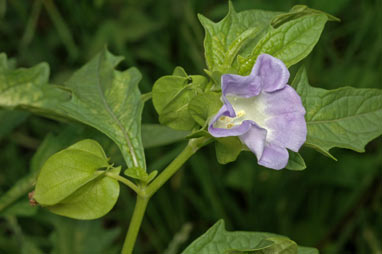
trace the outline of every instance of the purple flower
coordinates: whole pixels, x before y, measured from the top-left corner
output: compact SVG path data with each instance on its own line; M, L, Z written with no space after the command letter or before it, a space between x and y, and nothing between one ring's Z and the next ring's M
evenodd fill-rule
M288 70L282 61L276 58L266 54L262 54L258 58L249 76L244 76L229 74L223 75L221 79L222 87L222 96L223 106L210 122L208 129L209 133L215 137L219 137L238 136L243 143L256 155L259 164L269 168L278 169L282 169L287 165L289 157L287 149L297 152L306 140L307 129L304 117L305 111L299 96L293 88L287 84L290 75Z

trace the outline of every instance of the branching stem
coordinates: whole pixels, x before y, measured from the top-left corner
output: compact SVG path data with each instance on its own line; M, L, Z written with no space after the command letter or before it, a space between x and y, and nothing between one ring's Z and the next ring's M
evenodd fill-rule
M137 194L137 199L132 217L122 250L121 254L132 254L137 237L145 212L148 203L151 197L158 191L160 187L164 185L180 168L195 152L213 140L208 137L200 137L202 138L191 139L188 144L182 152L160 173L158 177L154 179L151 183L147 185L137 186L131 182L127 179L121 176L110 176L125 184L134 190Z

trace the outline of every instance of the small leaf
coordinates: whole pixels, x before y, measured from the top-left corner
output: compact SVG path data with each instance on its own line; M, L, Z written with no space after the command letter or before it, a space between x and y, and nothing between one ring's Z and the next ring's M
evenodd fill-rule
M306 119L308 131L307 138L305 145L309 146L317 150L330 157L335 158L328 152L331 148L335 147L351 149L358 152L364 152L365 145L372 140L382 134L382 89L360 89L349 87L345 87L333 90L327 90L310 86L308 80L305 68L300 68L292 84L300 96L307 113L305 117Z
M141 168L129 168L124 171L124 173L125 175L131 177L135 179L140 180L143 182L148 183L154 179L158 172L156 171L154 171L149 174L143 169Z
M302 170L306 169L306 165L304 160L300 154L292 151L288 150L289 154L289 159L288 163L286 167L286 169L299 171Z
M226 164L235 161L243 149L244 148L242 143L238 137L227 137L223 138L217 138L215 144L216 155L218 163L222 164Z
M193 119L202 127L206 125L212 116L216 114L218 112L222 105L222 103L220 99L220 94L212 92L207 92L194 97L189 104L188 107L189 112Z
M159 171L155 170L153 171L149 174L147 179L146 182L146 183L150 183L151 181L155 179L155 178L158 174L158 172Z
M166 76L162 77L156 81L153 87L153 103L156 110L159 115L159 119L160 123L177 130L191 130L197 125L188 110L188 106L192 98L203 91L208 81L205 77L196 75L187 77L175 76Z
M119 193L119 185L117 181L104 175L104 171L99 170L109 168L108 160L102 148L96 141L90 140L83 140L51 156L45 163L41 170L37 180L34 198L39 204L45 206L53 212L61 215L79 219L92 219L100 217L107 213L114 205L117 200ZM119 174L120 167L109 170L113 173Z
M289 67L305 58L311 51L319 39L325 24L329 18L323 14L315 14L301 17L290 21L282 25L276 29L271 29L258 43L251 54L247 57L238 57L238 64L240 68L239 73L241 75L247 75L251 70L258 55L265 53L269 54L281 60Z
M175 67L175 68L172 75L175 76L184 77L188 77L188 75L184 69L183 67L179 66Z
M141 180L149 178L147 173L144 169L140 168L137 168L133 167L125 170L124 173L125 175L131 177L135 179Z
M220 21L216 23L199 14L198 17L205 30L205 35L204 44L206 61L208 68L211 72L218 71L222 73L230 72L232 65L238 54L242 54L246 55L247 49L251 50L262 35L268 28L271 21L276 15L280 14L280 12L274 12L258 10L250 10L237 13L234 8L231 2L229 2L229 10L227 15Z
M280 236L275 234L259 232L252 232L236 231L230 232L225 230L224 223L221 219L205 233L189 245L181 254L234 254L250 254L297 254L309 253L305 250L315 250L311 248L297 247L296 243L283 236ZM311 252L315 254L319 252Z

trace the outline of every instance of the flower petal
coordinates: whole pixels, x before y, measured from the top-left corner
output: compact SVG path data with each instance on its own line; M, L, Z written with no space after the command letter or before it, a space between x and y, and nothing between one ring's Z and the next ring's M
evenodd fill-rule
M281 169L285 168L288 162L289 156L287 149L276 145L270 144L266 144L262 155L260 160L258 160L258 164L269 168L276 169Z
M251 75L247 76L243 76L231 74L226 74L221 76L222 92L223 96L225 96L229 94L242 97L246 97L246 98L258 95L260 93L261 89L261 82L259 78Z
M306 122L304 118L305 111L300 98L293 88L288 85L284 89L269 93L262 93L261 95L264 99L267 105L265 113L269 116L265 123L265 127L268 131L267 142L283 147L289 148L291 150L297 152L306 140L307 131Z
M265 92L260 95L265 99L267 106L267 113L274 115L277 115L289 113L297 113L306 114L305 108L304 108L300 97L294 89L291 86L287 85L283 89L269 93Z
M287 148L297 153L306 140L307 130L305 120L303 115L289 114L284 114L268 120L267 127L271 130L269 133L269 137L267 137L267 142L283 147Z
M262 90L268 92L275 91L284 88L288 81L290 74L287 68L284 63L280 60L270 55L266 54L262 54L258 56L258 57L250 75L251 76L260 76L262 83Z
M253 122L248 120L244 121L241 124L228 129L229 128L218 128L213 126L215 122L213 122L211 121L208 128L208 131L212 136L217 137L221 137L238 136L242 135L248 131L251 127Z
M258 126L254 123L252 123L252 125L247 132L239 137L242 142L255 154L258 159L259 160L262 156L264 149L267 132L266 130Z

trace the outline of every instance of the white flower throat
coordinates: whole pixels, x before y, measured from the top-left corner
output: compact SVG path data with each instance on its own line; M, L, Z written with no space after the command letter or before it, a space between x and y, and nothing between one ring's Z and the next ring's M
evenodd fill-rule
M265 97L260 94L257 96L247 98L232 96L227 96L228 101L230 102L236 114L236 117L222 116L216 122L214 126L218 128L222 128L229 129L233 128L235 126L239 126L245 120L251 120L261 127L266 129L266 122L268 118L265 110L266 106Z

